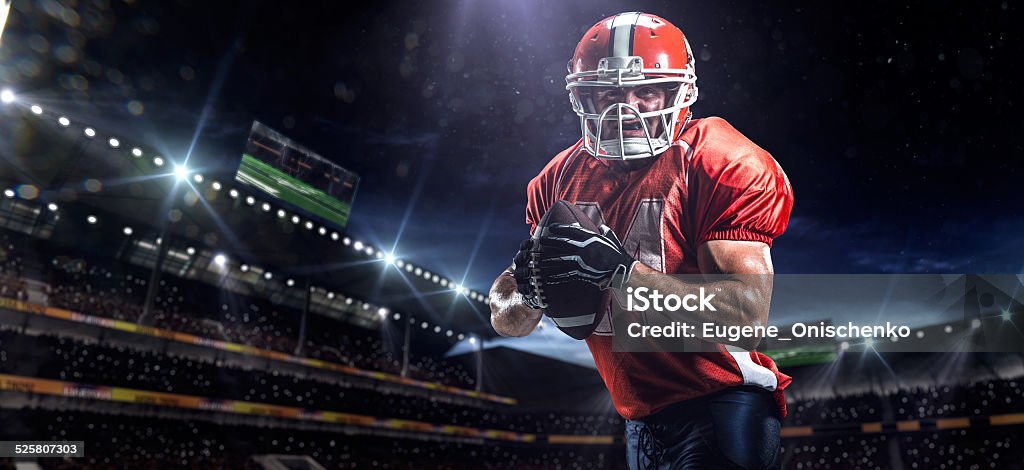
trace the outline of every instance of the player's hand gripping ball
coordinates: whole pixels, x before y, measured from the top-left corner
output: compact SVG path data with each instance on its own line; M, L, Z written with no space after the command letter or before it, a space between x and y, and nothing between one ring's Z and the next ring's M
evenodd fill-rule
M609 227L596 225L588 216L574 205L564 201L557 201L541 219L532 238L522 243L512 266L518 289L528 307L543 309L559 329L575 339L583 339L590 335L600 322L604 309L601 304L604 290L611 288L620 288L627 280L636 259L626 253L622 245Z

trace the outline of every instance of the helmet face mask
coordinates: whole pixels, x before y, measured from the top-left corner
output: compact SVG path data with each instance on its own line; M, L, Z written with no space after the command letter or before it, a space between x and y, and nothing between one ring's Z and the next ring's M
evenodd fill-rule
M689 108L697 99L696 77L689 45L679 30L664 20L653 15L638 13L622 13L597 23L585 34L569 64L569 74L566 79L571 105L580 119L583 148L597 158L625 160L654 157L670 147L690 117ZM623 96L649 85L665 90L659 109L640 109L626 100L614 101L597 98L612 93Z

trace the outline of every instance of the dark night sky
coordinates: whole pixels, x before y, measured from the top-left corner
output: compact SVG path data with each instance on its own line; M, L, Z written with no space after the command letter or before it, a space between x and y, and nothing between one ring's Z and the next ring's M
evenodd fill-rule
M484 290L527 234L523 220L525 183L558 151L578 140L578 120L571 112L564 87L565 64L584 29L618 11L641 10L661 15L681 27L693 46L701 95L693 114L722 116L777 158L792 180L797 200L789 231L776 242L773 252L777 271L790 273L935 272L1021 272L1024 264L1024 207L1021 195L1024 119L1021 115L1024 46L1019 5L996 2L849 3L844 9L826 2L764 4L733 2L494 1L368 2L361 7L340 8L336 2L298 6L288 2L115 1L81 0L71 10L51 1L16 1L0 52L0 83L71 116L181 158L208 105L195 159L206 165L235 165L252 120L259 119L363 177L350 228L353 235L390 247L404 224L396 254Z

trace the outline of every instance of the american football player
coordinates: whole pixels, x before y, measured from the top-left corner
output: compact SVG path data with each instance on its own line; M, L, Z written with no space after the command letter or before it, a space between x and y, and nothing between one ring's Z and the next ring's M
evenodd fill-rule
M491 323L499 335L521 337L533 331L545 313L530 276L585 279L617 292L642 286L681 296L737 281L749 295L728 297L715 312L692 312L693 321L735 325L767 325L772 270L771 242L785 231L793 203L792 187L775 159L719 117L692 119L690 108L698 98L694 60L686 36L667 20L651 14L627 12L601 20L583 35L568 65L567 88L572 107L580 119L581 140L552 158L527 187L526 221L534 232L543 214L556 202L563 199L586 211L602 229L598 232L566 225L524 242L514 264L496 279L490 293ZM781 373L770 358L754 350L759 338L745 338L701 353L613 352L611 315L603 315L586 341L618 412L625 418L629 468L773 468L779 465L779 419L785 415L784 390L792 379ZM671 274L735 274L739 280L699 284L681 282ZM538 262L527 269L523 264L535 243L543 245ZM575 262L543 263L546 252Z

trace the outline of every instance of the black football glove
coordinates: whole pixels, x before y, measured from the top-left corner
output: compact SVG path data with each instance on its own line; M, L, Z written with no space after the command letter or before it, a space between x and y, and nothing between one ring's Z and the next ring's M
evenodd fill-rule
M513 259L512 272L517 284L517 291L522 295L524 303L527 307L534 309L543 309L547 307L539 288L540 286L540 280L535 265L533 249L535 240L531 239L527 239L522 242L519 250Z
M607 225L602 225L599 233L583 228L578 224L554 224L545 228L535 243L539 246L539 254L535 248L534 267L544 287L569 282L585 282L593 284L602 289L619 289L627 282L633 266L637 261L627 253L613 231Z

